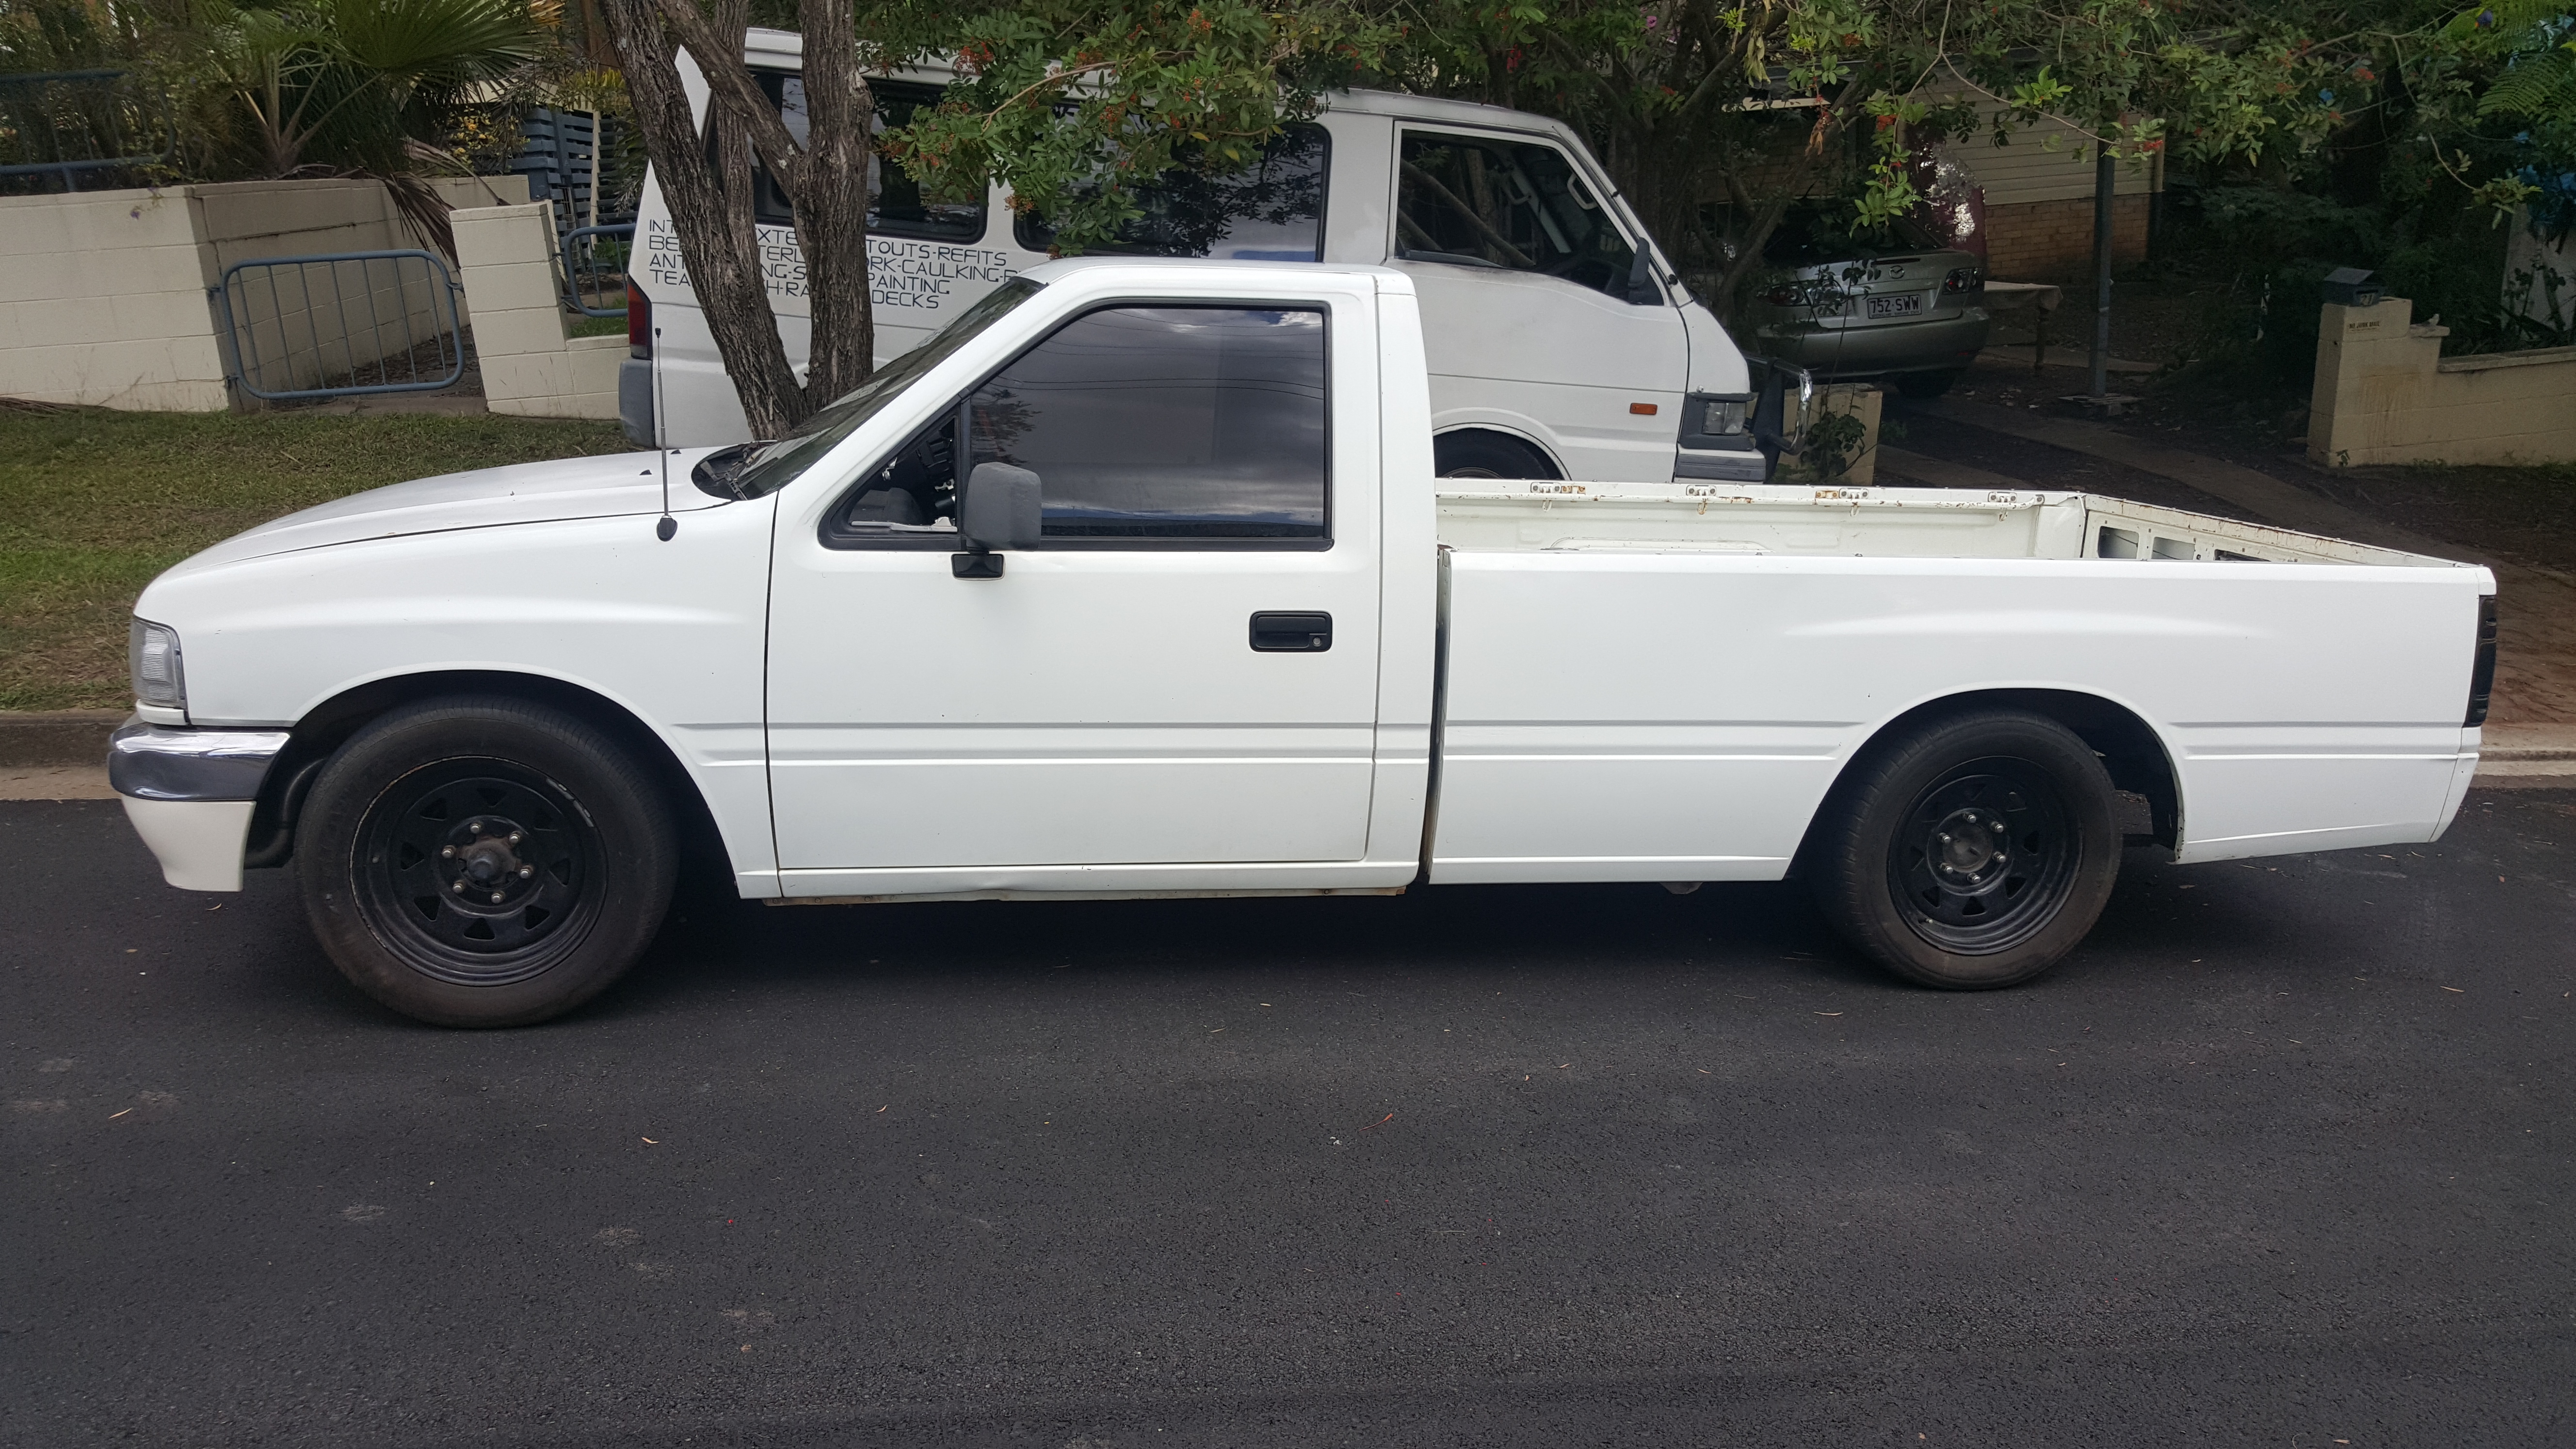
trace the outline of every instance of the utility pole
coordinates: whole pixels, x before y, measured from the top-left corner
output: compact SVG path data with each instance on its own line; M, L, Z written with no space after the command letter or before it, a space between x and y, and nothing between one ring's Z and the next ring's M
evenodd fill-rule
M2090 396L2098 402L2107 396L2107 363L2109 358L2112 280L2114 161L2109 143L2097 141L2094 254L2096 293L2095 321L2090 362Z

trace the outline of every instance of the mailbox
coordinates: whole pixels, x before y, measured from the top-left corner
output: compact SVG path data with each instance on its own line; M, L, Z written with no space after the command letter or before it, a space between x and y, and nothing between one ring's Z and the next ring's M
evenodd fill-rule
M2374 306L2382 300L2383 289L2370 270L2347 267L2331 271L2323 281L2323 300L2328 303L2359 307Z

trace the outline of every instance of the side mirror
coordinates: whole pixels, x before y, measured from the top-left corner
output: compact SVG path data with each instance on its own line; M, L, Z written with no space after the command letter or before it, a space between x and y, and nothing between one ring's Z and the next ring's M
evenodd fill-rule
M1667 300L1663 289L1656 279L1651 254L1641 246L1635 253L1630 272L1627 279L1625 300L1632 305L1649 306L1663 306Z
M1780 456L1799 454L1814 389L1812 377L1805 369L1767 358L1747 358L1748 365L1758 378L1757 397L1749 429L1764 460L1766 481L1776 472ZM1792 380L1796 386L1796 411L1791 415L1787 395Z
M1001 578L1004 564L993 550L1033 548L1042 539L1043 511L1040 476L1029 470L1002 463L983 463L972 470L962 499L960 533L968 551L952 555L952 575L962 578Z

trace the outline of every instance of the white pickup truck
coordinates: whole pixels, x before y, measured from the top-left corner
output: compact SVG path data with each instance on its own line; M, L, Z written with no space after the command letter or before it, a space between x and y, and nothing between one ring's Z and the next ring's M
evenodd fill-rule
M138 716L114 741L110 777L174 886L238 890L245 866L293 865L325 947L355 983L402 1013L455 1026L536 1022L601 991L654 937L685 855L722 859L744 898L823 903L1394 892L1455 882L1807 881L1851 945L1918 983L1982 988L2024 981L2070 951L2101 911L2127 842L2188 862L2436 839L2471 781L2493 656L2492 578L2480 568L2072 493L1437 480L1415 282L1397 269L1320 264L1090 260L1048 264L1006 284L790 437L766 445L578 460L428 479L346 499L259 527L171 569L141 595L133 634Z

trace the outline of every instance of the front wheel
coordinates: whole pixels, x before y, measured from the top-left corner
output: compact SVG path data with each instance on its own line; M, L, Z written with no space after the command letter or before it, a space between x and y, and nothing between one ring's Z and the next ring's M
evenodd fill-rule
M591 998L623 974L651 941L668 906L677 872L670 812L637 763L605 734L566 712L503 697L430 701L398 709L368 725L342 747L318 776L298 821L295 855L309 918L322 946L350 981L382 1003L422 1022L461 1027L515 1026L546 1020Z
M2113 787L2099 758L2075 734L2050 719L1994 710L1932 722L1864 758L1835 792L1812 863L1815 899L1840 935L1895 973L1920 984L1953 989L1985 989L2019 984L2047 970L2083 940L2107 902L2120 864Z

